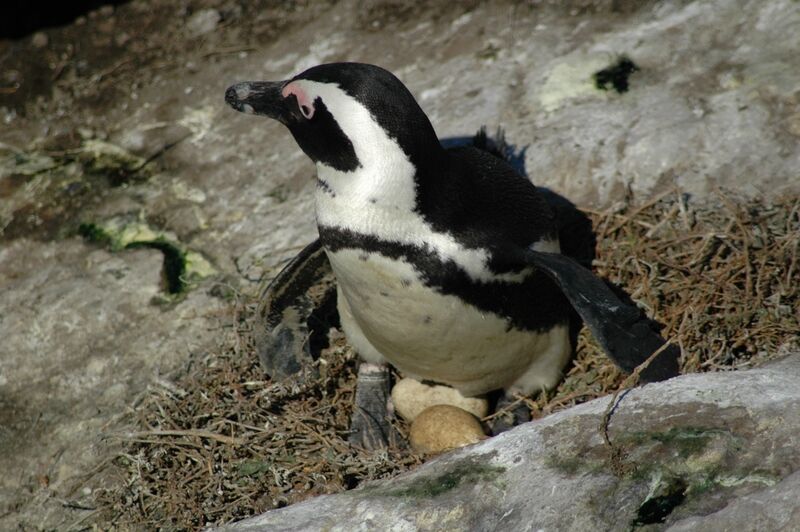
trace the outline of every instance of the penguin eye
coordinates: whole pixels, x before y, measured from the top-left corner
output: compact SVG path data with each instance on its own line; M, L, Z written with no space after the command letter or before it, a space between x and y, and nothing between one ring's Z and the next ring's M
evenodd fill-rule
M306 92L300 84L300 82L291 82L282 89L281 93L284 98L295 97L298 108L303 117L309 120L314 116L315 110L312 97Z
M313 117L314 111L312 107L306 104L301 104L303 103L298 102L298 105L301 113L306 119L310 119Z

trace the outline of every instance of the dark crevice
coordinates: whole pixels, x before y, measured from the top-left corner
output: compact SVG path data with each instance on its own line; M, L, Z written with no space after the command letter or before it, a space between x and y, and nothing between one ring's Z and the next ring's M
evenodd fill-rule
M621 94L627 92L629 88L629 77L640 68L628 58L623 56L615 63L597 72L593 76L596 87L600 90L606 91L613 88L617 93Z
M636 528L641 526L660 523L664 523L667 517L685 500L687 487L685 481L678 479L670 483L663 494L648 499L639 507L636 518L632 523L632 528Z
M352 473L348 473L343 476L343 482L346 490L350 490L359 486L360 480L358 476Z

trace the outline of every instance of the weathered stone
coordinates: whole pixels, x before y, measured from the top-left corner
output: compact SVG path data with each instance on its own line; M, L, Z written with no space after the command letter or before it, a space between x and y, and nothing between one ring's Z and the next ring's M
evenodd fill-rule
M723 509L707 515L687 518L679 521L668 528L668 532L689 532L699 530L734 530L742 532L759 532L769 530L779 530L788 531L800 529L800 471L792 474L774 485L738 498L732 501Z
M221 19L220 13L216 9L207 8L194 13L188 20L186 25L189 32L194 36L200 36L214 31Z
M12 508L31 503L38 506L34 523L60 523L66 527L63 505L50 502L53 491L66 491L104 459L110 444L101 439L111 423L130 408L133 395L185 364L190 354L201 353L214 345L218 336L218 320L213 316L228 304L196 289L177 301L166 296L162 279L163 253L153 248L139 248L112 253L75 238L48 243L19 239L0 247L0 462L4 474L0 479L0 501Z
M738 372L687 375L621 393L607 423L610 446L604 442L603 427L612 397L602 398L521 426L486 441L440 457L407 474L341 494L324 496L231 525L224 530L439 530L443 528L470 530L628 530L633 527L664 523L682 531L713 523L714 529L727 529L718 523L737 523L736 530L796 529L800 525L800 413L800 353L762 368Z

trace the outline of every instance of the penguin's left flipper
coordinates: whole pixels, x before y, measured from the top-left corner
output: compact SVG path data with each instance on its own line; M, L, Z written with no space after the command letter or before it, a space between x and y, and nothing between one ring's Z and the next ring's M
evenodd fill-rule
M642 311L634 305L621 301L601 279L569 257L559 254L528 250L519 251L520 259L538 268L557 284L572 306L589 328L595 338L612 361L625 372L631 372L664 345L665 341L655 329L655 323L644 315ZM640 379L645 382L661 381L679 375L678 358L681 352L677 346L669 345L640 372Z

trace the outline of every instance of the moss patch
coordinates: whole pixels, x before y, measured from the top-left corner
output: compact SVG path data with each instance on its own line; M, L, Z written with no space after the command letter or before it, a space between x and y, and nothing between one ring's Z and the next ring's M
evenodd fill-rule
M588 55L577 55L564 60L553 67L539 91L538 98L540 103L545 110L549 112L556 110L570 100L581 98L607 98L606 91L599 91L593 78L593 73L608 66L608 59L606 54L592 54Z
M459 487L464 483L491 482L506 470L504 467L491 465L478 461L479 457L472 457L450 464L445 471L433 476L428 476L416 478L402 486L389 489L380 489L374 493L381 495L396 497L421 498L427 499L441 495ZM488 460L488 456L483 458Z
M568 476L574 475L578 473L600 473L607 470L607 463L603 460L592 458L587 454L577 454L553 453L546 458L546 464L547 466Z
M191 283L216 274L216 270L207 259L197 252L188 250L174 236L152 228L144 222L122 218L115 218L102 223L82 223L78 229L78 234L84 237L87 241L108 247L112 251L144 247L160 250L164 257L162 276L165 291L172 296L183 293Z
M687 426L689 427L672 427L662 432L636 432L630 433L617 440L622 445L635 445L650 442L657 442L676 452L680 459L703 453L715 435L728 434L721 430L712 428Z
M39 147L33 147L25 151L0 150L0 239L9 240L22 237L49 240L57 239L74 234L81 216L88 210L102 204L112 188L138 181L144 181L150 177L152 164L120 147L101 140L89 138L80 140L68 149L50 150Z
M640 495L640 505L630 523L631 529L663 522L679 508L702 507L704 493L718 492L743 483L769 484L777 477L761 470L744 470L749 459L747 455L741 455L746 434L739 435L730 430L698 425L673 427L654 431L634 431L616 435L612 438L613 448L602 445L579 444L568 453L562 451L551 454L547 460L548 466L573 478L578 475L613 475L617 479L606 492L598 495L597 504L604 508L613 501L629 499L632 493L641 494L644 487L649 486L647 496Z
M88 242L97 244L110 246L112 242L111 236L101 227L93 223L81 223L78 228L78 234L84 238Z
M89 139L84 142L80 149L69 153L81 162L87 172L104 176L111 186L118 186L133 180L144 180L150 175L146 168L147 160L132 154L119 146L97 139Z

